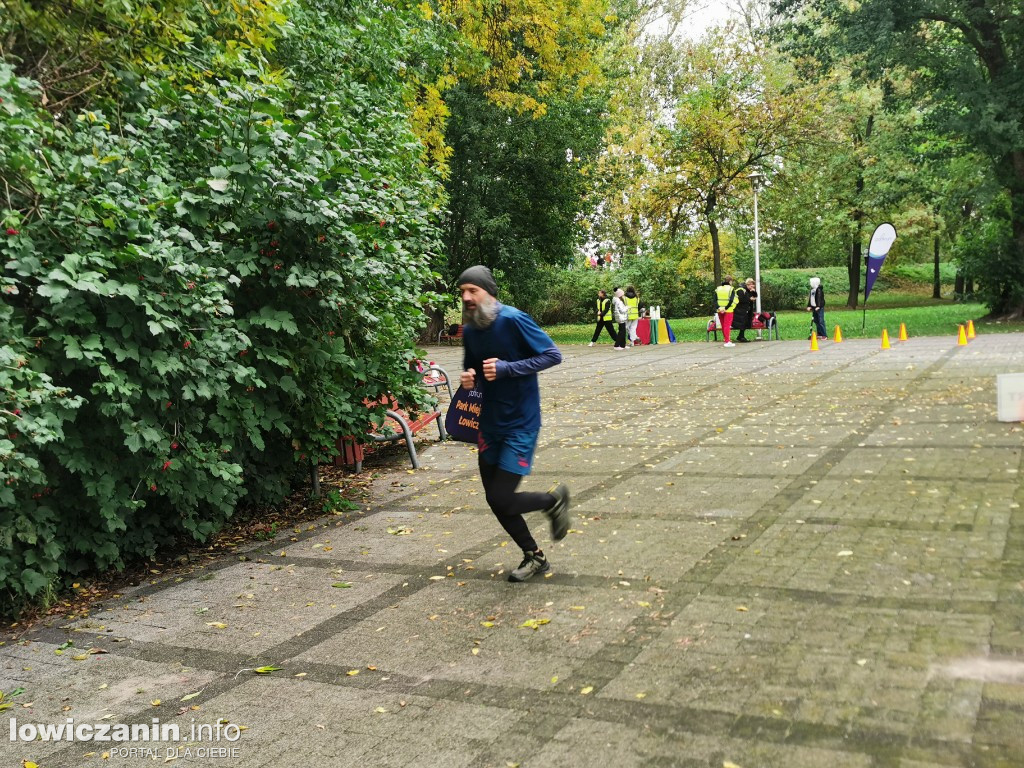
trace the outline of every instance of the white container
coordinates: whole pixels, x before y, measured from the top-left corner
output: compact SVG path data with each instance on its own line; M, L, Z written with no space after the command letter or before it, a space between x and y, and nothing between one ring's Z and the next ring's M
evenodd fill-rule
M997 375L997 398L998 418L999 422L1024 422L1024 372L1014 374L1003 374Z

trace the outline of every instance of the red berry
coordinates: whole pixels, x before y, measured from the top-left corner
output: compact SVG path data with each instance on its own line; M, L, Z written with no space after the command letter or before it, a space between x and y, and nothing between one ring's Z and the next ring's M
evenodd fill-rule
M177 450L179 446L177 442L172 442L171 446L172 450Z
M270 246L276 248L279 244L280 243L276 240L272 240L270 243Z
M386 223L383 219L379 221L379 225L381 228L385 227Z
M151 484L150 489L152 491L156 491L157 489L157 488L156 484Z
M379 244L375 242L373 248L374 246L374 250L379 250Z
M9 236L19 235L19 231L16 229L12 228L8 228L6 230L6 234Z
M166 408L170 409L173 405L173 403L172 401L168 401L166 405Z
M21 414L21 413L20 409L15 409L13 412L15 416L20 416Z
M190 348L191 344L190 340L186 340L183 344L183 348L188 349Z
M172 462L168 460L163 464L162 471L166 471L171 466Z
M269 221L267 225L268 230L273 231L276 229L276 222L274 221Z

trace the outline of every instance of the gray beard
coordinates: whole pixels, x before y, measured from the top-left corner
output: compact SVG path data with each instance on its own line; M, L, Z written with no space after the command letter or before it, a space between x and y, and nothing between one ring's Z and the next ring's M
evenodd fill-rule
M479 301L475 309L471 310L464 308L463 313L463 322L477 329L485 329L494 323L499 311L499 303L494 297L489 297L485 303Z

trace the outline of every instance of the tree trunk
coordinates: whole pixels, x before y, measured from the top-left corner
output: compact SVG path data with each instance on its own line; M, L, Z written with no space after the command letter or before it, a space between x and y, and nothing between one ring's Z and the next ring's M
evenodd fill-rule
M958 270L955 277L954 290L954 298L958 301L963 301L965 298L966 287L965 289L965 278L962 270Z
M708 219L709 231L712 240L713 258L714 281L716 286L721 285L722 281L722 274L721 255L719 233L716 222L712 219Z
M710 236L712 241L713 257L713 269L715 286L721 285L722 281L722 272L720 243L718 229L717 225L713 217L717 202L716 192L712 190L705 201L704 214L708 223Z
M848 265L849 289L847 307L851 309L857 309L860 289L860 276L864 266L863 257L862 233L864 213L862 209L862 198L865 185L863 162L860 159L855 193L856 206L852 214L854 224L853 238ZM870 139L873 127L874 115L869 115L867 119L863 137L854 137L855 149L859 147Z
M941 293L940 255L940 239L938 223L936 223L936 232L934 236L933 247L934 264L933 281L933 299L941 299Z
M853 215L854 221L853 236L848 264L849 290L847 307L851 309L857 309L859 298L861 270L863 265L862 242L862 222L863 214L860 210L856 210Z
M1016 320L1024 318L1024 294L1020 289L1020 284L1024 282L1024 151L1015 151L1010 154L1010 160L1014 173L1013 182L1010 188L1011 204L1011 223L1019 278L1018 285L1013 286L1016 299L1010 301L1008 306L1003 308L1008 318Z

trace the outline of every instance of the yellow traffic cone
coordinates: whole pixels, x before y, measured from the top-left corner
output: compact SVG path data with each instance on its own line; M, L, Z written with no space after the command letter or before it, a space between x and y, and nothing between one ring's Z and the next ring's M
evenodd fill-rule
M965 328L962 324L959 326L957 346L967 346L967 338Z
M816 332L812 332L810 340L810 351L819 351L819 347Z
M907 341L908 339L905 323L901 323L900 326L899 337L899 341Z
M881 345L881 349L886 350L891 349L890 343L887 331L887 329L883 329L882 334Z
M841 329L839 325L835 325L834 338L834 343L841 343L843 340Z
M976 335L973 323L973 320L969 320L967 326L966 335L968 339L974 339Z

